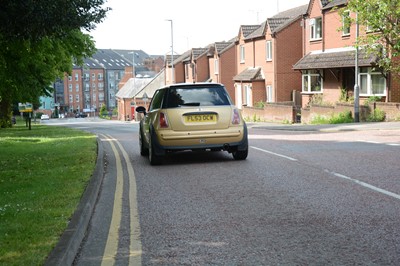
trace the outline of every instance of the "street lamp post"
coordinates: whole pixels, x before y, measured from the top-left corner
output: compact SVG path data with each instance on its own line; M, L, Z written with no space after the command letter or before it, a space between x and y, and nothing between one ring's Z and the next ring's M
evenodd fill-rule
M359 122L359 79L358 74L359 76L359 68L358 64L359 56L359 51L358 42L359 32L358 13L356 15L356 42L355 61L355 76L354 95L354 122Z
M170 21L171 25L171 81L173 85L175 83L174 66L174 51L173 44L174 46L173 37L173 20L171 19L166 20L169 21Z

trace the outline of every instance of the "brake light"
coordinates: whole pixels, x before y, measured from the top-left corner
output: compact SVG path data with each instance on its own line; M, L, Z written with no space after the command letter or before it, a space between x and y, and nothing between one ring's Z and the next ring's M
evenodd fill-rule
M232 124L240 124L240 117L239 110L235 108L236 109L233 109Z
M168 122L167 115L165 113L161 112L160 111L159 118L159 124L160 128L167 128L169 127Z

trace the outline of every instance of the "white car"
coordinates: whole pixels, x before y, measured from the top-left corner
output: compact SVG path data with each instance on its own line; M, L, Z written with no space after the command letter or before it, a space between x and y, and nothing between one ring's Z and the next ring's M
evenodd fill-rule
M49 115L45 114L42 114L41 116L41 120L49 120Z

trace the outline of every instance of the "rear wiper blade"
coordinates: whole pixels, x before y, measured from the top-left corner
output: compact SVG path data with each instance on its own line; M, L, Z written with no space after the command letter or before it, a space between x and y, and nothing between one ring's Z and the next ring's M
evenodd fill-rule
M184 103L180 105L184 106L200 106L200 102L190 102L188 103Z

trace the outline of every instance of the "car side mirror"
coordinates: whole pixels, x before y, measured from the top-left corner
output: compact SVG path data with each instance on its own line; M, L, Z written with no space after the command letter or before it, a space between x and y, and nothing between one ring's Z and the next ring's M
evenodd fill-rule
M136 109L136 112L141 113L145 115L146 115L146 108L142 106L138 106Z

